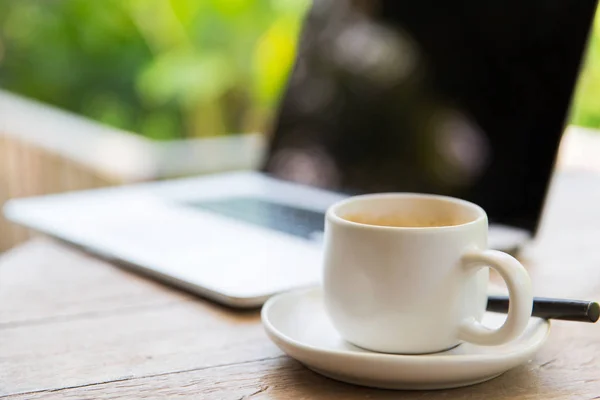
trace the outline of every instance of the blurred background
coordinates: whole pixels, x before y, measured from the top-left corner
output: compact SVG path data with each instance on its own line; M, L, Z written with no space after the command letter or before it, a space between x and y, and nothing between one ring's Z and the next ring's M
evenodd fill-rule
M0 5L0 205L9 198L243 168L256 168L264 145L261 135L268 135L293 62L303 17L311 0L1 0ZM571 125L594 129L600 128L600 17L597 16L569 119ZM0 251L26 239L28 233L0 219ZM88 118L95 123L61 113L58 109ZM57 108L41 107L37 102Z
M245 132L267 132L293 61L302 19L310 0L44 0L1 0L0 5L0 85L3 89L54 105L106 124L158 140L227 135ZM597 18L570 119L572 124L600 129L600 17Z
M309 0L1 0L0 5L0 207L9 198L83 189L188 175L258 167L265 144L262 135L268 132L294 58L302 19L310 4ZM3 220L0 215L0 251L26 239L29 233Z
M235 133L267 130L294 57L297 38L308 0L46 0L3 0L0 4L0 85L4 89L69 110L109 125L159 140L226 135Z

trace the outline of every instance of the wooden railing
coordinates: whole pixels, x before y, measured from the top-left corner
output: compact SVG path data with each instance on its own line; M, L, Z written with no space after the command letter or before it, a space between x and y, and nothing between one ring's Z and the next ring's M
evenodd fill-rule
M118 179L102 176L88 166L82 165L59 154L53 153L13 136L0 134L0 206L7 200L11 198L31 196L67 191L100 187L122 183ZM27 239L31 234L25 229L10 223L0 216L0 251L4 250Z
M191 175L255 168L260 164L265 146L262 135L256 134L233 135L229 137L166 142L158 143L130 133L116 130L69 113L22 98L0 90L0 209L7 199L155 180ZM27 239L32 233L5 220L0 214L0 252L9 248Z

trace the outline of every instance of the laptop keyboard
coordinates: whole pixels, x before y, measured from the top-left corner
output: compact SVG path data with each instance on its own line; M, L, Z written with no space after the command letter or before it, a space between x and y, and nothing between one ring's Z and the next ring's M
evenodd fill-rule
M324 229L324 213L256 198L248 198L239 197L187 203L189 206L239 220L262 227L308 239L313 240L321 236Z

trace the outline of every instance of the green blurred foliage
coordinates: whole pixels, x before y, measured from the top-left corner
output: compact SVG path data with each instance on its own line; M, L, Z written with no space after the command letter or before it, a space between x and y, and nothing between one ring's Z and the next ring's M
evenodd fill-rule
M591 128L600 129L600 12L596 12L593 30L590 37L585 61L578 82L574 99L572 106L570 122L573 124Z
M61 107L113 126L157 139L167 139L210 136L244 132L267 132L293 61L302 18L311 0L0 0L0 87ZM571 123L600 129L600 14L596 17L594 30L571 112Z
M302 19L310 0L0 0L0 87L73 111L110 125L158 139L211 136L252 131L267 131L292 64Z

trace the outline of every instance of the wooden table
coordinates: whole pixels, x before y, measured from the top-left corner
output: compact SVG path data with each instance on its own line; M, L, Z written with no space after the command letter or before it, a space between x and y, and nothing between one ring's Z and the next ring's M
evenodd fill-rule
M150 281L54 242L38 239L4 254L0 262L0 399L110 398L281 399L495 399L600 399L600 325L555 321L549 340L533 361L489 382L466 388L429 392L398 392L369 389L336 382L315 374L281 353L267 338L261 327L258 312L237 312ZM563 172L556 178L552 188L543 227L537 242L523 252L522 257L532 276L536 295L600 298L600 177L590 173Z

